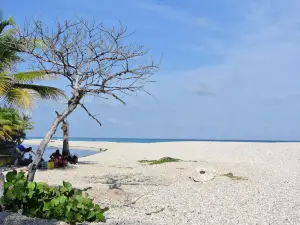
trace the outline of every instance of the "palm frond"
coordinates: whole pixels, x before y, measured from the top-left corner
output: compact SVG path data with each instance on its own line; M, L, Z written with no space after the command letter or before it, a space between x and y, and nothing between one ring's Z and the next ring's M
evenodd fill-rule
M34 97L34 95L31 91L27 89L23 89L15 87L11 88L10 88L3 94L3 98L6 103L11 107L13 107L25 109L31 109L33 105L33 100L37 97Z
M24 114L22 114L21 120L22 118L22 122L21 126L22 130L32 130L34 128L33 124L34 126L33 122L32 122L30 117Z
M11 79L8 75L4 73L0 73L0 96L5 92L7 91L11 83Z
M17 110L12 108L0 107L0 139L3 139L10 140L21 134L25 131L33 128L33 123L29 120L31 119L23 114L20 114Z
M11 124L11 120L10 120L6 118L1 118L0 116L0 125L7 124Z
M0 33L0 37L3 38L13 37L14 33L15 35L17 31L17 28L12 28L10 29L3 31L5 32Z
M4 131L1 131L0 129L0 140L4 140L3 141L5 140L5 135Z
M11 17L6 20L2 20L0 23L0 33L2 33L7 26L15 26L16 24L13 18Z
M52 74L50 74L45 71L35 71L21 72L13 74L12 73L16 68L18 63L22 61L22 60L17 53L21 50L26 47L22 41L16 38L15 33L17 26L12 18L5 20L2 19L0 9L0 98L2 106L6 104L10 107L14 107L20 110L27 110L32 108L34 101L40 98L57 100L62 97L66 97L63 91L58 89L58 88L40 85L33 85L34 81L45 80L51 80L57 78ZM46 48L43 45L43 41L35 39L31 41L35 48ZM30 124L23 124L29 127L30 129Z
M14 128L10 125L6 124L7 125L3 125L2 128L4 130L7 132L13 133Z
M21 72L13 74L12 75L16 82L23 83L31 83L35 81L44 80L52 80L56 78L58 76L52 75L54 74L49 74L45 71L30 71L26 72Z
M15 47L15 41L13 37L1 37L0 35L0 71L7 71L11 69L17 63L23 60L16 54L16 52L13 48L14 45Z
M48 86L41 85L27 84L13 84L13 87L16 88L23 89L27 89L35 91L40 96L37 96L43 99L47 99L58 100L61 98L66 98L66 96L63 91L57 88Z

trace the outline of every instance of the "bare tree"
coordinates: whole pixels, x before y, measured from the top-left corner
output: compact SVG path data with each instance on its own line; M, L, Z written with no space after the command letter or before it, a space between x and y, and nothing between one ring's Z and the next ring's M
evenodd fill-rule
M18 32L18 38L24 46L22 50L31 60L35 69L42 70L49 74L61 76L66 78L72 91L64 112L58 113L50 128L44 137L38 148L36 156L33 162L29 167L28 180L33 181L36 170L46 147L61 122L75 110L79 106L83 108L91 118L92 117L100 126L101 124L96 116L92 115L82 101L85 96L90 95L102 98L107 98L111 97L125 104L122 95L144 91L144 86L147 82L151 82L150 78L159 67L152 59L148 61L142 59L149 52L142 46L137 46L129 44L125 40L128 36L126 28L120 26L120 28L107 28L101 24L98 24L94 22L90 23L78 17L75 21L66 21L63 23L56 21L55 29L49 28L39 20L34 20L32 24L25 25L23 29Z

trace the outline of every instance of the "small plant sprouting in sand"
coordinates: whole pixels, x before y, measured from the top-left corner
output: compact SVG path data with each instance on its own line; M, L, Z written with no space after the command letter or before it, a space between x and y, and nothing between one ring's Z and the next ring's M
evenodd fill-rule
M163 157L163 158L156 160L141 160L137 162L142 163L148 163L148 165L153 165L166 163L171 162L178 162L182 160L174 158L168 157Z
M223 176L230 178L232 180L247 180L247 178L239 176L235 176L233 173L229 172L230 173L220 175Z

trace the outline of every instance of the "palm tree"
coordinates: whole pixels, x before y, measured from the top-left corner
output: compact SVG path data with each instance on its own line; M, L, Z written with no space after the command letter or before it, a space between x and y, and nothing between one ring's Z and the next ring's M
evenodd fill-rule
M17 142L22 141L23 138L25 138L25 131L30 130L33 128L32 123L29 117L24 115L20 115L17 110L10 108L0 108L0 125L1 123L0 130L0 139L4 141L15 141Z
M3 112L1 108L0 111L0 125L1 123L0 130L0 138L1 140L5 140L8 139L8 140L12 139L15 129L16 131L17 124L13 124L13 120L12 122L11 118L8 118L8 112Z
M64 95L63 91L57 88L48 86L34 84L35 81L44 80L52 77L44 71L32 71L16 73L11 72L16 70L16 64L23 60L19 57L17 49L20 48L20 43L15 39L14 35L16 31L16 27L15 23L12 18L5 20L3 20L0 14L0 96L1 100L0 104L5 105L9 107L24 109L29 109L33 106L33 102L39 98L46 99L51 99L56 100Z

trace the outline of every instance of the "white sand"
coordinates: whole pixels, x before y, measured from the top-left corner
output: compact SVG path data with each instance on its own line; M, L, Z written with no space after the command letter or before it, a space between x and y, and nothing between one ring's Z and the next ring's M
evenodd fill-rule
M54 184L61 184L63 180L71 181L74 186L79 188L92 187L88 192L95 200L103 206L109 206L110 210L106 214L108 224L118 224L131 225L135 224L152 225L157 224L222 225L226 224L259 225L269 224L273 225L300 224L300 143L253 143L197 142L158 143L148 144L118 143L83 142L70 142L71 148L90 149L108 148L108 151L80 159L81 163L72 169L37 171L36 181L44 181ZM142 165L136 161L144 159L157 159L167 156L181 159L186 161L156 165ZM205 182L195 182L188 177L191 177L198 181L204 177L200 175L199 170L205 170L209 177L216 176L212 180ZM221 175L230 172L248 180L232 180ZM51 146L61 146L61 141L53 141ZM39 144L35 141L26 141L26 144ZM148 214L159 210L159 213ZM137 199L136 203L130 204ZM197 160L193 162L187 160ZM110 185L114 189L109 189Z

